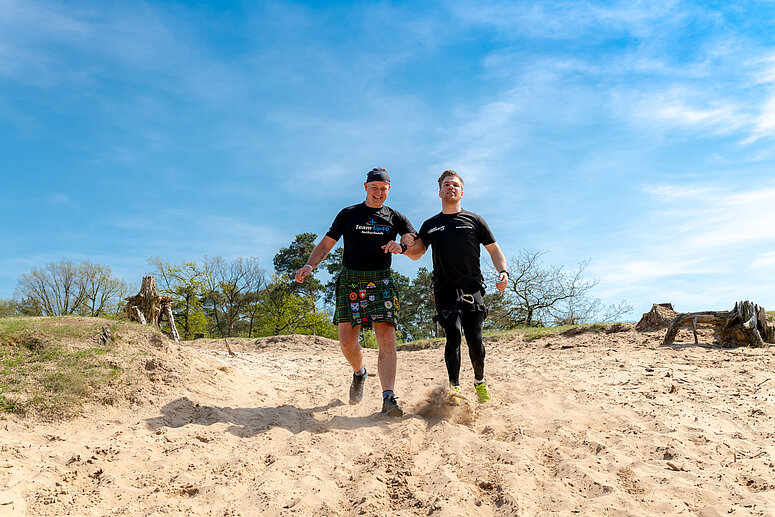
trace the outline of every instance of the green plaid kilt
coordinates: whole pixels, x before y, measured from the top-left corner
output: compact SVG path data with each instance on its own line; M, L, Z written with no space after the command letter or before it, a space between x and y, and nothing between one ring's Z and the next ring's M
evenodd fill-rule
M368 328L375 322L386 322L397 326L398 318L399 302L396 288L389 270L360 271L343 268L337 279L336 286L336 307L333 324L349 322L352 327L362 325Z

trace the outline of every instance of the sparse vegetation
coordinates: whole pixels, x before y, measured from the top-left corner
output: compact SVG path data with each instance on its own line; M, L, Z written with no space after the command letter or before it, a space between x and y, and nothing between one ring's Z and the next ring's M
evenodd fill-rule
M121 349L119 345L121 337L133 324L110 321L101 318L71 317L17 317L0 319L0 412L34 416L46 420L62 419L77 415L86 402L114 403L116 395L127 382L124 365L139 355L141 351ZM149 328L137 326L139 332L159 332Z
M530 341L546 337L561 335L570 336L587 332L610 332L619 331L627 328L626 325L616 323L612 324L598 323L593 323L589 324L555 326L551 327L531 326L520 326L509 330L499 331L485 332L484 337L485 341L506 341L521 338L527 341ZM432 339L420 340L399 344L400 349L410 350L415 349L431 348L444 345L445 338L434 338Z

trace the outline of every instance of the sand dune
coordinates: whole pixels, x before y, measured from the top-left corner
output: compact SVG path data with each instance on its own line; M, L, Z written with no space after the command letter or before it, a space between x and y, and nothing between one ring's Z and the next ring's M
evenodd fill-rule
M45 424L11 418L0 420L0 515L408 515L645 515L775 515L775 362L772 349L695 347L691 333L681 334L675 346L660 347L662 332L647 334L632 331L588 333L526 341L521 338L488 342L487 369L495 402L448 407L444 402L445 373L441 348L400 351L397 394L407 413L400 421L378 415L380 393L374 349L364 351L370 372L364 402L356 407L345 403L351 374L334 341L300 336L230 341L237 357L229 356L221 341L196 341L159 350L145 362L147 384L130 405L96 409L72 422ZM470 365L464 363L462 377L473 401Z

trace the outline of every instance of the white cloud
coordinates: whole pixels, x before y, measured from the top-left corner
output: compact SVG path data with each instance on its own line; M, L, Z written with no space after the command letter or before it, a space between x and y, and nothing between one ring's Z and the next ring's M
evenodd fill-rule
M591 270L601 281L600 290L611 296L645 296L653 302L682 300L684 304L694 303L740 297L760 296L758 303L771 305L775 297L762 289L763 279L768 276L768 268L775 263L775 226L769 223L775 218L775 182L744 189L733 183L662 185L642 189L651 198L650 209L633 225L611 240L618 244L615 248L598 250L602 258L592 261ZM672 293L671 298L663 300L665 293Z

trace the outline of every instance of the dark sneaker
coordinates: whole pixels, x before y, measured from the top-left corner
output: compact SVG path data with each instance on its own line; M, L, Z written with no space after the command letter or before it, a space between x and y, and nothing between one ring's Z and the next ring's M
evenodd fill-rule
M392 417L400 417L403 415L403 411L397 402L395 396L391 395L383 399L382 414Z
M353 405L358 404L362 401L364 393L364 389L365 381L367 377L367 373L368 372L364 371L364 375L360 376L354 373L349 392L349 404Z

